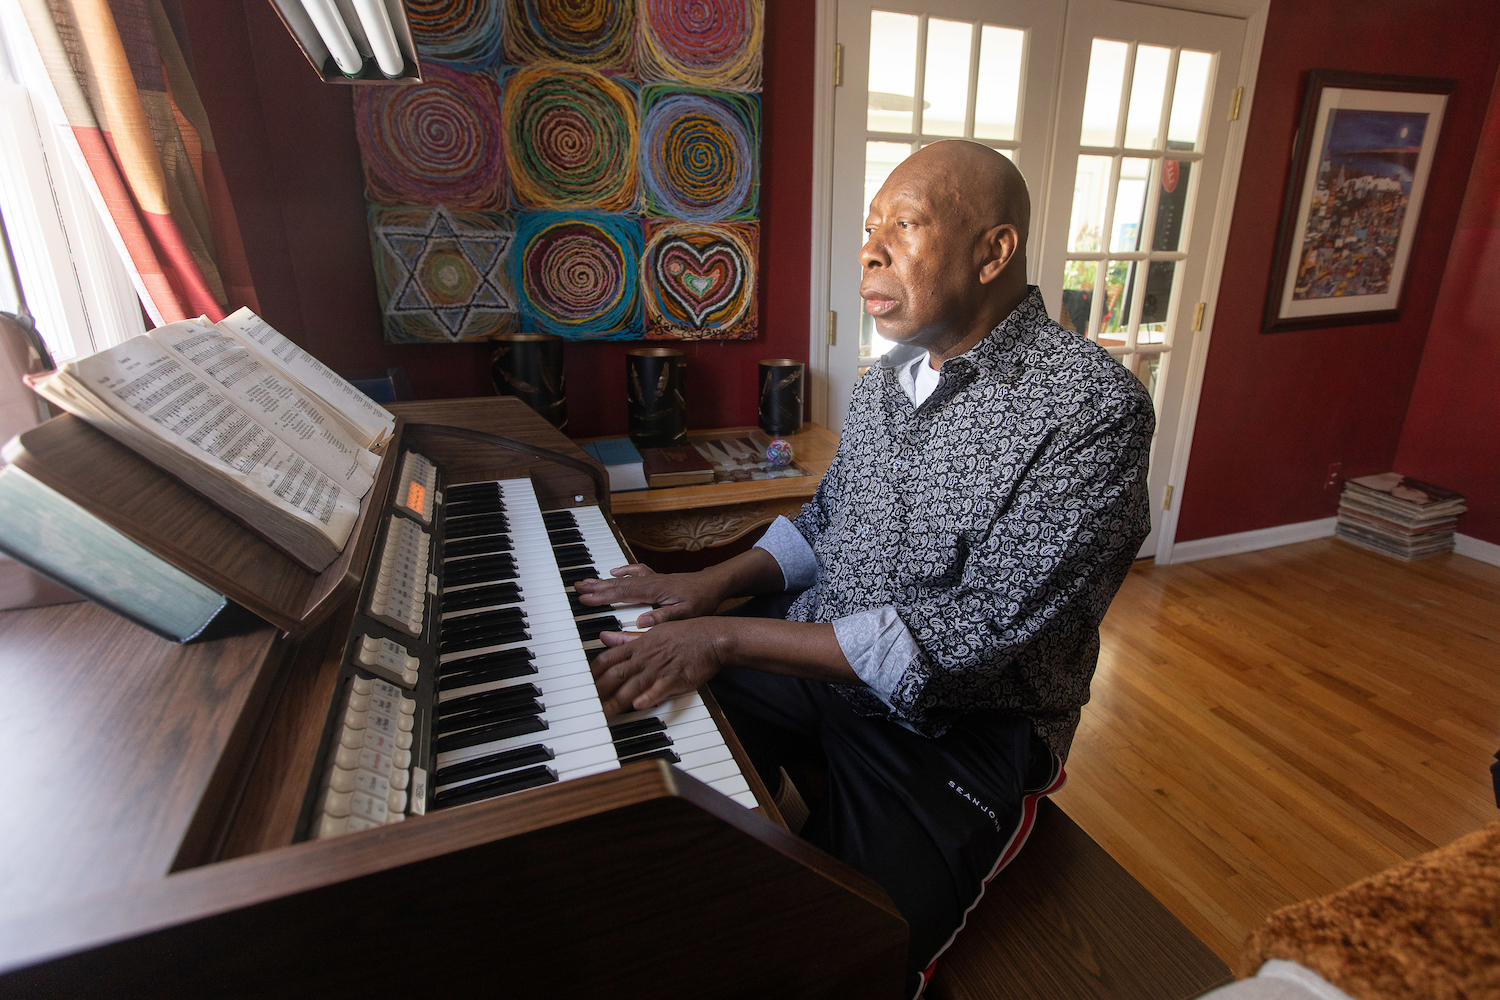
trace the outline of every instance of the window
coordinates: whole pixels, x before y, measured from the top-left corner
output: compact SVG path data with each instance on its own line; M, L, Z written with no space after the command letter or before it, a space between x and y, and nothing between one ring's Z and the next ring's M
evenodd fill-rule
M16 5L0 5L0 211L26 305L57 363L115 345L146 330L139 299L116 243L116 238L96 207L96 195L45 109L50 87ZM9 279L8 266L0 269L0 308L14 313L20 305Z

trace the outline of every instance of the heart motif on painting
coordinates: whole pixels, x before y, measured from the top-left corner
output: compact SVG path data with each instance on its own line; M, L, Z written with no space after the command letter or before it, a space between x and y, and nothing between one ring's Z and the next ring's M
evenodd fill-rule
M715 317L726 306L740 306L746 278L745 262L735 247L727 242L713 241L697 247L683 238L674 237L662 241L656 248L654 267L657 280L666 297L685 312L694 327L703 327L711 316L722 322L731 321L733 316Z

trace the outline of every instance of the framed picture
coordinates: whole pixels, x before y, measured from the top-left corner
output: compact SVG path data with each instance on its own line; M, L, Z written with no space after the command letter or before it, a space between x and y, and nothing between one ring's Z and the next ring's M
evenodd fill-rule
M1283 210L1263 324L1266 333L1340 325L1387 322L1398 319L1402 286L1452 80L1312 70L1294 149L1291 177Z

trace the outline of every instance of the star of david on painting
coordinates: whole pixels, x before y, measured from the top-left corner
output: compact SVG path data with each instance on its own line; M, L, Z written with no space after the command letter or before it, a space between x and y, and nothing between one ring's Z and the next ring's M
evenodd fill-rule
M383 213L372 226L390 269L391 286L385 298L385 314L405 328L417 327L430 334L412 339L436 339L430 332L452 342L478 339L514 324L515 299L504 281L506 261L515 232L491 228L479 229L464 227L445 206L436 206L423 221L415 212Z

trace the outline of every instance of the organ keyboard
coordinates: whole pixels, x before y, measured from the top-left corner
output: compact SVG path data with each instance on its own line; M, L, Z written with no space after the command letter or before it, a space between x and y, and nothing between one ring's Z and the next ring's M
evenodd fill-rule
M897 996L905 957L905 926L880 888L787 832L711 699L694 695L604 721L586 664L602 628L629 627L643 608L586 608L570 592L573 581L630 561L612 530L598 480L551 457L583 454L515 399L408 403L346 553L323 574L310 574L121 446L66 417L25 453L64 469L72 498L97 513L127 507L142 518L130 536L163 557L218 569L210 583L277 621L199 644L173 645L89 604L0 612L0 680L10 694L0 745L18 779L0 849L0 994L105 997L194 995L362 997L376 993L572 996ZM415 960L372 960L371 944L386 934ZM505 500L502 512L464 495L471 482Z
M664 759L745 807L756 808L756 796L697 692L607 723L590 672L591 656L603 648L600 632L636 628L636 618L650 606L586 606L579 601L573 584L629 562L601 510L593 504L542 512L528 478L441 485L438 465L410 449L400 459L401 474L359 606L366 610L351 629L340 697L331 705L328 736L302 822L306 837L330 837L403 821L410 816L594 774L639 760Z

